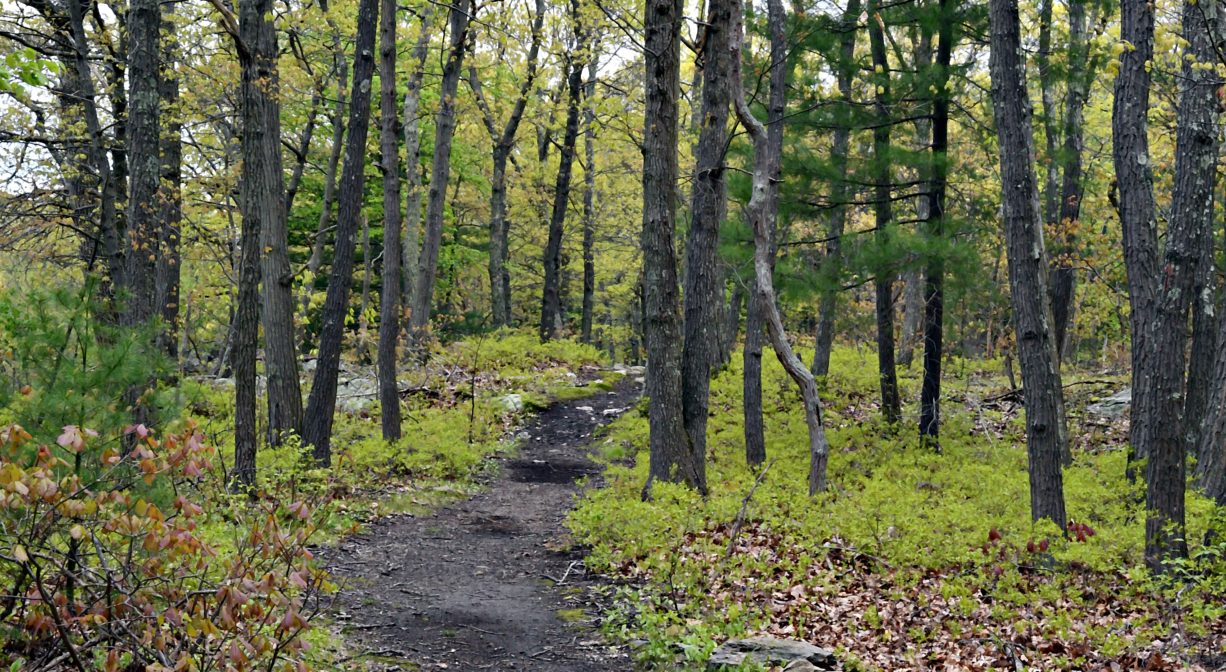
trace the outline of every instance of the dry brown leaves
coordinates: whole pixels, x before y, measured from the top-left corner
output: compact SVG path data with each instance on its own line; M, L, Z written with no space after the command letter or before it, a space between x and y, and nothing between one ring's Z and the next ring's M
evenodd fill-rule
M1123 575L1107 576L1072 566L1048 573L1024 564L1037 558L1013 549L999 552L1002 561L936 571L894 569L880 559L831 538L818 547L802 548L780 533L747 522L734 543L732 561L725 558L731 527L725 525L684 539L674 563L702 568L707 587L699 592L704 618L717 619L735 605L762 619L758 634L795 638L838 650L842 660L857 660L863 668L900 672L924 670L959 671L1013 670L1196 671L1226 669L1226 621L1213 622L1205 634L1188 633L1172 605L1137 595ZM669 598L684 608L685 592L678 588ZM626 565L625 573L643 578L644 570Z

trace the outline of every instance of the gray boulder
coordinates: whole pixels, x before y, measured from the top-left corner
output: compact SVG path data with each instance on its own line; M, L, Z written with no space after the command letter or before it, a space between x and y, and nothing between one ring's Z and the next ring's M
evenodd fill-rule
M1125 416L1129 411L1132 399L1132 389L1128 388L1114 394L1088 406L1085 410L1088 414L1104 418L1115 419Z
M837 662L832 651L815 646L803 641L761 636L727 641L717 648L709 658L707 666L708 671L730 670L747 663L756 663L767 667L797 664L797 666L787 668L795 670L815 669L822 670L834 670ZM796 661L802 661L813 667L806 667Z

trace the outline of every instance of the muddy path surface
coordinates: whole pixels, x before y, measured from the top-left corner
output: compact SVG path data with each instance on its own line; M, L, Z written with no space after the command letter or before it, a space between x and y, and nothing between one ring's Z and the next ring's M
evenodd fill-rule
M520 433L519 450L501 458L483 493L425 516L399 515L378 520L364 531L321 553L341 588L330 615L341 628L356 659L383 661L382 669L525 670L545 672L628 671L633 667L625 652L607 644L596 630L600 615L590 589L596 582L583 569L581 556L560 549L566 534L563 522L579 491L576 480L601 471L586 455L594 431L635 402L640 386L625 380L613 390L575 401L560 403L534 417Z

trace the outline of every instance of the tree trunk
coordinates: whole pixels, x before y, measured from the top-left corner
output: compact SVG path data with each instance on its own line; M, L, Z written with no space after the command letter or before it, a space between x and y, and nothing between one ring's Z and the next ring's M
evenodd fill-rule
M1187 555L1184 527L1185 438L1181 421L1184 405L1188 314L1202 246L1209 244L1217 141L1216 76L1197 69L1196 62L1214 62L1214 37L1217 33L1217 2L1184 5L1183 29L1191 61L1185 61L1177 119L1175 182L1165 249L1160 260L1146 132L1150 82L1149 63L1153 56L1153 6L1133 0L1121 4L1121 37L1135 47L1122 53L1120 72L1116 82L1113 115L1114 157L1120 192L1119 200L1132 312L1133 403L1130 436L1135 457L1146 459L1146 561L1153 572L1165 571L1170 560Z
M691 221L687 240L684 276L684 335L682 360L683 410L684 425L695 455L706 461L706 432L711 369L715 361L723 291L723 283L719 268L719 234L726 207L726 190L724 168L730 98L729 79L732 67L729 49L735 0L709 0L704 34L701 109L699 113L699 139L695 149L695 171L691 197Z
M1022 57L1018 0L990 0L992 100L1000 146L1003 215L1013 317L1023 382L1032 520L1049 519L1063 530L1067 525L1062 478L1062 460L1069 447L1056 341L1051 328L1051 313L1047 283L1047 265L1037 182L1035 174L1031 103L1026 88L1025 63Z
M588 79L584 96L586 103L584 124L585 134L585 156L584 175L585 187L583 209L583 239L582 243L583 267L583 290L580 333L582 342L591 344L594 306L595 276L594 250L595 228L595 200L596 196L595 181L595 115L593 99L595 95L597 76L597 62L594 54L588 65Z
M550 221L548 239L543 259L544 277L541 317L539 332L542 341L560 337L565 329L561 287L563 271L562 244L566 214L568 209L573 162L576 151L583 86L584 53L588 48L586 33L580 18L578 0L571 0L572 16L575 33L575 42L568 58L568 76L567 80L568 102L565 130L559 160L559 168L553 192L554 199Z
M679 91L681 8L677 0L646 0L644 30L646 87L643 144L643 226L642 230L644 315L643 333L648 357L645 392L649 399L650 455L649 475L642 494L647 497L653 480L681 482L701 492L706 492L705 462L694 452L684 429L682 399L680 305L674 241L676 210L678 95Z
M1075 247L1078 234L1082 193L1082 156L1084 148L1083 111L1092 74L1089 65L1089 46L1087 38L1085 0L1068 0L1069 40L1069 67L1065 111L1062 159L1064 167L1056 241L1056 252L1051 285L1054 332L1059 353L1063 354L1070 339L1068 325L1072 324L1076 271Z
M904 304L898 364L906 368L911 367L917 342L921 342L924 310L924 270L917 266L909 269L905 274ZM921 27L914 51L914 62L917 73L930 73L932 68L932 32L926 27ZM920 183L920 194L915 200L916 219L923 222L928 220L929 198L927 191L931 184L926 180L930 172L926 166L920 164L916 170ZM932 117L924 116L915 121L914 145L917 151L924 151L932 144Z
M116 183L105 147L105 139L98 112L97 92L89 62L89 47L84 27L83 0L67 0L67 5L73 45L72 62L80 95L88 142L88 160L93 172L91 185L99 191L96 234L100 242L94 256L101 256L106 266L106 277L102 287L103 296L113 298L114 288L122 284L124 258L117 205L118 198Z
M475 67L470 65L469 82L476 98L492 141L493 170L491 180L490 211L491 215L489 227L490 243L488 272L491 290L491 315L494 328L511 324L509 273L507 268L510 224L506 217L507 203L506 170L509 157L514 148L518 129L527 105L532 87L536 80L545 9L544 0L536 0L531 42L526 58L526 73L510 115L501 131L497 126L492 109L483 94Z
M733 61L733 70L730 77L736 114L753 139L754 153L751 199L746 208L754 233L754 298L761 306L772 345L778 359L801 390L809 434L810 461L809 490L811 495L826 490L826 468L829 446L821 419L820 399L814 376L790 347L776 302L772 276L773 234L782 152L782 129L787 67L786 18L782 0L768 0L771 53L770 95L768 107L769 129L753 116L746 101L740 74L740 57L743 32L740 24L741 8L734 7L735 30L729 48Z
M176 362L179 354L181 253L180 246L182 211L181 176L182 145L181 141L182 123L178 114L179 84L175 63L179 44L176 38L173 18L175 7L174 3L165 5L163 10L161 30L162 49L158 84L162 110L170 112L164 117L160 145L159 239L160 243L156 272L155 306L163 322L163 328L160 338L162 351Z
M418 125L418 113L424 67L429 40L433 5L428 3L420 19L420 30L414 50L415 66L407 84L404 102L404 140L406 156L406 179L405 212L402 254L402 302L404 309L409 309L416 304L416 277L420 254L421 199L420 136Z
M751 289L746 312L746 332L743 353L742 409L744 418L744 436L746 463L752 465L764 463L766 458L762 396L762 380L763 352L766 341L764 322L764 309L757 291ZM756 276L750 279L751 286L756 283Z
M949 74L954 33L955 8L950 0L939 0L938 41L933 87L932 156L931 181L929 186L930 202L924 233L933 241L944 238L944 217L947 180L948 127L950 99L949 86ZM924 368L921 389L921 402L919 432L922 442L939 450L941 363L943 346L944 282L944 261L940 254L931 254L925 266L924 326Z
M380 0L380 101L381 119L380 134L383 177L383 204L384 212L380 318L377 359L382 434L385 441L398 441L401 436L401 410L396 374L396 357L397 341L400 330L401 304L400 290L401 274L400 188L397 121L396 72L396 37L397 7L396 0Z
M1059 124L1056 115L1056 79L1051 70L1052 28L1052 20L1054 0L1040 0L1039 10L1038 45L1036 56L1037 73L1040 87L1041 111L1046 149L1044 160L1045 183L1042 190L1043 206L1041 216L1045 223L1054 224L1058 210L1059 162L1058 156L1059 138Z
M890 72L884 37L884 24L878 0L868 0L870 47L874 69L876 123L873 132L874 205L877 242L884 248L889 244L889 228L892 217L891 206L892 178L890 151ZM878 371L883 416L888 424L895 424L902 418L895 363L893 288L895 274L889 263L881 263L875 271L875 301Z
M161 167L160 154L161 143L159 82L160 6L156 0L133 0L129 5L127 23L128 35L127 71L129 108L126 122L128 159L130 163L130 179L125 247L125 281L122 287L127 293L123 315L124 325L142 325L161 312L155 309L156 258L159 252L160 214L159 200Z
M310 298L319 272L322 266L324 250L326 246L332 221L332 209L336 199L336 184L344 142L345 123L344 118L349 70L349 63L336 38L334 46L335 52L334 57L337 74L337 98L330 119L332 126L332 134L329 157L324 176L324 188L320 214L316 232L312 242L312 251L307 264L307 279L303 289L302 310L305 315L310 303Z
M426 340L441 241L447 191L450 173L450 152L456 124L456 96L466 48L473 5L471 0L459 0L450 8L450 48L443 72L440 94L440 105L437 113L432 171L429 187L424 237L414 290L414 300L410 316L410 343L413 350L421 351Z
M272 0L261 0L240 5L241 36L252 61L251 67L244 70L243 85L244 110L242 203L243 217L258 217L262 251L262 316L265 344L265 368L268 396L267 440L270 445L278 445L288 434L302 432L302 402L295 345L293 283L288 257L288 234L284 204L285 193L281 151L281 129L277 59L279 55L276 35L271 16Z
M366 142L369 128L371 80L373 76L375 35L378 21L378 0L359 0L353 74L344 162L339 191L336 240L333 264L323 311L323 325L320 333L317 366L307 407L303 438L305 443L313 446L315 461L324 467L331 464L330 438L334 418L340 355L345 319L348 314L356 238L363 190Z

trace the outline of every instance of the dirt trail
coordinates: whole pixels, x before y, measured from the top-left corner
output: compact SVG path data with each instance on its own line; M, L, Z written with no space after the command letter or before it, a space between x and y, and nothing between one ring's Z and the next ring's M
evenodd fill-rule
M483 494L424 516L399 515L383 519L322 554L335 578L344 587L331 611L355 651L411 670L416 662L422 670L529 670L543 672L595 672L632 669L628 656L604 642L594 628L597 615L587 588L593 585L577 555L552 550L565 533L562 523L578 491L574 480L600 471L585 455L593 431L613 417L603 411L631 406L639 390L625 381L613 391L553 406L533 419L524 430L517 454L498 460L502 463Z

